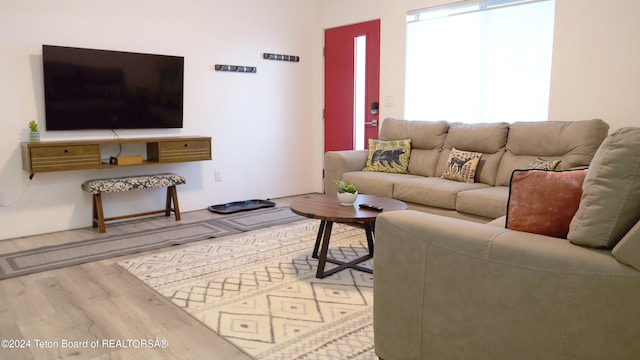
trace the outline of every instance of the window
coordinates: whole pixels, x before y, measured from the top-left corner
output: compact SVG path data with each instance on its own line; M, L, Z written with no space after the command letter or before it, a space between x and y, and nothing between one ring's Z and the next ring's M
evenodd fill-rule
M405 88L405 118L417 120L441 120L470 122L527 121L547 120L548 109L554 22L554 0L488 0L454 7L436 8L410 13L407 17L407 38Z

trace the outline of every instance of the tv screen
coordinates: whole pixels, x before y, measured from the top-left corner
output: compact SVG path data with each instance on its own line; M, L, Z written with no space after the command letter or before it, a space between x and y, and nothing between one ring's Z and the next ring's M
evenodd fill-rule
M43 45L43 65L45 112L45 130L121 129L181 128L183 124L183 103L184 57L89 49L57 46Z

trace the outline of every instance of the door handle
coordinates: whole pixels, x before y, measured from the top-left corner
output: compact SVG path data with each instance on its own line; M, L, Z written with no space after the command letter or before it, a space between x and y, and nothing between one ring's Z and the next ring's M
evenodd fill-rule
M375 119L370 122L366 122L363 124L367 125L371 125L373 127L377 127L378 123L378 120Z

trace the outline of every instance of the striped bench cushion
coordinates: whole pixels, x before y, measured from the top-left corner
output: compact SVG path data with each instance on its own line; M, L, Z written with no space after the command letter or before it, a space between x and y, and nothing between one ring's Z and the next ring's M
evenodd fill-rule
M143 175L123 177L90 180L85 182L81 185L82 190L95 194L114 192L121 192L133 190L157 188L167 187L187 183L184 177L176 174L168 173L162 173L164 174Z

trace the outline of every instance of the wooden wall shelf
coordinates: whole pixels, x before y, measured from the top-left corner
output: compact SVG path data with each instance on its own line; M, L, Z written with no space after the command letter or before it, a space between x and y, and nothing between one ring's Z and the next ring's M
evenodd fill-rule
M211 160L211 137L191 136L178 137L136 138L97 140L59 141L21 142L23 167L32 177L35 173L59 171L114 168L115 167L150 165L168 163ZM105 163L101 148L104 145L122 145L125 144L146 144L146 159L142 164L124 165ZM104 154L108 157L113 154Z

